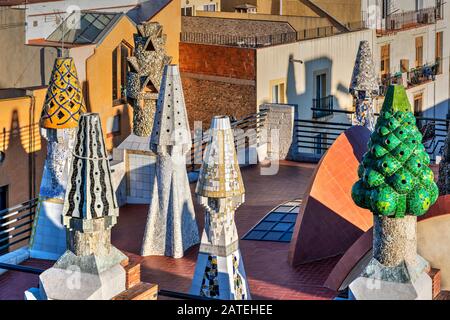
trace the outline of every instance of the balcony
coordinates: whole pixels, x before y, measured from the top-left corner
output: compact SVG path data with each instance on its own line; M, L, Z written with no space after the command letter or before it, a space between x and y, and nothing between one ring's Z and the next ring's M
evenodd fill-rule
M408 89L424 84L431 81L435 81L435 78L438 73L440 64L438 60L434 63L429 63L419 67L411 69L406 72L399 72L392 74L387 74L383 76L382 75L380 93L383 96L388 86L394 84L399 84L403 85Z
M419 10L415 11L407 11L399 13L394 13L390 15L383 19L384 24L381 29L377 29L377 35L381 36L393 33L399 31L419 27L430 24L434 24L439 20L443 19L443 5L439 3L436 7L432 7Z
M334 102L334 96L330 95L331 96L323 97L324 98L313 99L313 119L317 119L325 117L333 114Z

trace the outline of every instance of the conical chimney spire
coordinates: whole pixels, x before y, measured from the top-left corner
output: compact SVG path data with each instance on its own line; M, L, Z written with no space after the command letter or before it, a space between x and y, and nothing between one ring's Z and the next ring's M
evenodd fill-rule
M368 41L361 41L356 59L350 87L350 92L359 91L366 91L368 94L377 93L379 89L379 86L373 60L372 51L371 53L370 45Z
M41 127L49 129L61 129L76 128L78 125L79 116L86 111L85 105L82 92L74 62L72 58L57 58L55 62L50 81L40 121Z

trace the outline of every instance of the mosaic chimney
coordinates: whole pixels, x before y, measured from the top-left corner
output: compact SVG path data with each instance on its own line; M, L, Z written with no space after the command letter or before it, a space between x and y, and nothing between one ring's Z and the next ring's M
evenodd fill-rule
M127 96L130 101L134 111L133 120L133 132L136 136L143 137L150 137L153 125L153 117L155 112L164 66L170 63L171 57L167 56L165 51L166 37L163 33L162 26L158 23L152 22L143 24L137 26L138 32L134 37L135 45L134 56L128 58L129 67L131 71L128 73L127 88Z
M350 93L354 96L355 112L355 116L352 124L366 127L373 132L375 126L374 107L373 99L378 95L379 90L379 86L375 70L372 53L370 47L369 41L361 41L360 44L355 64L350 89Z
M417 217L425 215L438 198L439 191L434 181L434 175L429 166L431 160L422 143L423 137L416 125L415 117L404 86L396 85L388 88L383 106L368 145L369 150L364 156L358 170L359 179L352 188L352 198L359 207L370 210L373 214L373 243L372 258L363 271L349 286L349 298L359 300L432 300L432 281L428 273L430 266L428 262L417 253Z
M245 201L245 191L236 154L233 134L229 118L221 116L213 117L210 132L210 140L206 148L203 163L199 174L199 178L196 188L196 193L199 203L206 209L205 216L205 228L203 233L193 280L190 293L196 295L227 300L245 300L250 299L250 294L243 262L239 247L239 239L234 218L236 209Z
M70 167L71 153L75 139L76 130L79 118L86 110L73 58L58 58L55 62L40 120L41 134L47 141L47 153L39 196L39 203L31 237L30 248L30 254L32 258L56 260L66 251L66 231L61 221L66 185Z
M43 299L68 300L84 300L89 299L108 300L125 290L125 272L120 263L127 257L111 244L111 228L117 223L118 209L116 198L111 180L110 166L106 151L100 119L98 114L85 114L80 117L65 198L63 213L63 222L67 230L67 241L68 249L52 268L44 272L40 277L40 295Z
M157 155L156 166L156 171L153 181L153 190L144 237L142 249L142 256L155 255L162 255L181 258L186 250L200 241L186 168L186 155L191 149L191 137L178 65L167 65L165 69L158 102L150 144L151 150Z

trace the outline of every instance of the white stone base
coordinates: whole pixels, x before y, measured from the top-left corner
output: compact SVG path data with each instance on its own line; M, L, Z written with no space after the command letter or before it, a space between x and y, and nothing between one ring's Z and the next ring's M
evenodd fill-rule
M126 202L130 204L150 204L150 196L152 193L152 186L151 181L153 181L155 170L156 157L150 149L150 137L139 137L133 134L132 134L126 138L118 148L114 150L113 155L114 160L119 161L124 161L126 165L126 181L127 187Z
M418 262L415 266L411 266L404 263L396 267L386 267L381 264L373 258L361 276L354 280L349 287L349 299L354 300L432 300L432 280L426 272L427 262L418 255Z
M30 258L52 260L57 260L66 250L66 230L62 223L62 217L63 203L59 203L48 201L40 201L37 209L36 218L33 228L33 232L30 247Z
M109 300L125 290L126 275L123 266L116 265L99 274L84 273L77 271L76 266L71 270L55 268L51 268L39 276L39 295L41 299L46 300Z

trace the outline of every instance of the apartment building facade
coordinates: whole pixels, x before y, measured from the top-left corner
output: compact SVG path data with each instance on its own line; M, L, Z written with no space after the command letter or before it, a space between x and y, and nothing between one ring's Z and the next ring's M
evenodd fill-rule
M196 16L198 11L203 12L217 12L221 10L221 5L222 1L228 1L226 0L181 0L181 14L184 16Z
M353 98L349 92L349 87L359 44L363 39L370 43L380 83L380 96L376 101L377 109L381 107L383 100L383 91L390 83L403 83L407 88L407 93L418 117L426 118L447 119L449 112L450 83L449 70L450 41L446 41L449 37L449 5L441 6L440 2L424 2L424 7L414 8L415 1L410 0L408 5L395 11L396 16L386 16L385 20L390 19L388 23L371 25L365 22L359 30L329 34L319 32L311 39L304 39L282 43L271 41L259 43L249 41L247 48L226 47L222 47L220 56L209 54L216 51L219 43L182 43L181 52L187 51L198 59L195 66L182 59L181 68L185 73L184 81L189 83L196 74L195 82L208 81L187 93L188 108L195 108L198 104L203 112L214 108L210 99L205 99L204 92L214 97L214 105L225 105L221 109L226 110L226 90L214 85L211 81L222 83L228 82L230 86L240 86L240 92L252 92L246 104L239 111L243 110L256 112L259 105L266 103L284 103L297 105L296 118L316 122L307 125L317 129L318 137L309 139L311 144L317 139L318 148L299 148L300 153L316 152L321 154L332 141L327 135L328 130L323 131L321 122L351 124L353 108ZM235 107L230 107L227 112L232 115L239 113ZM228 60L236 61L237 66L227 66ZM442 150L437 146L432 149L437 154ZM313 109L329 109L329 112L319 112ZM250 58L241 58L244 51ZM439 142L442 147L443 137Z

